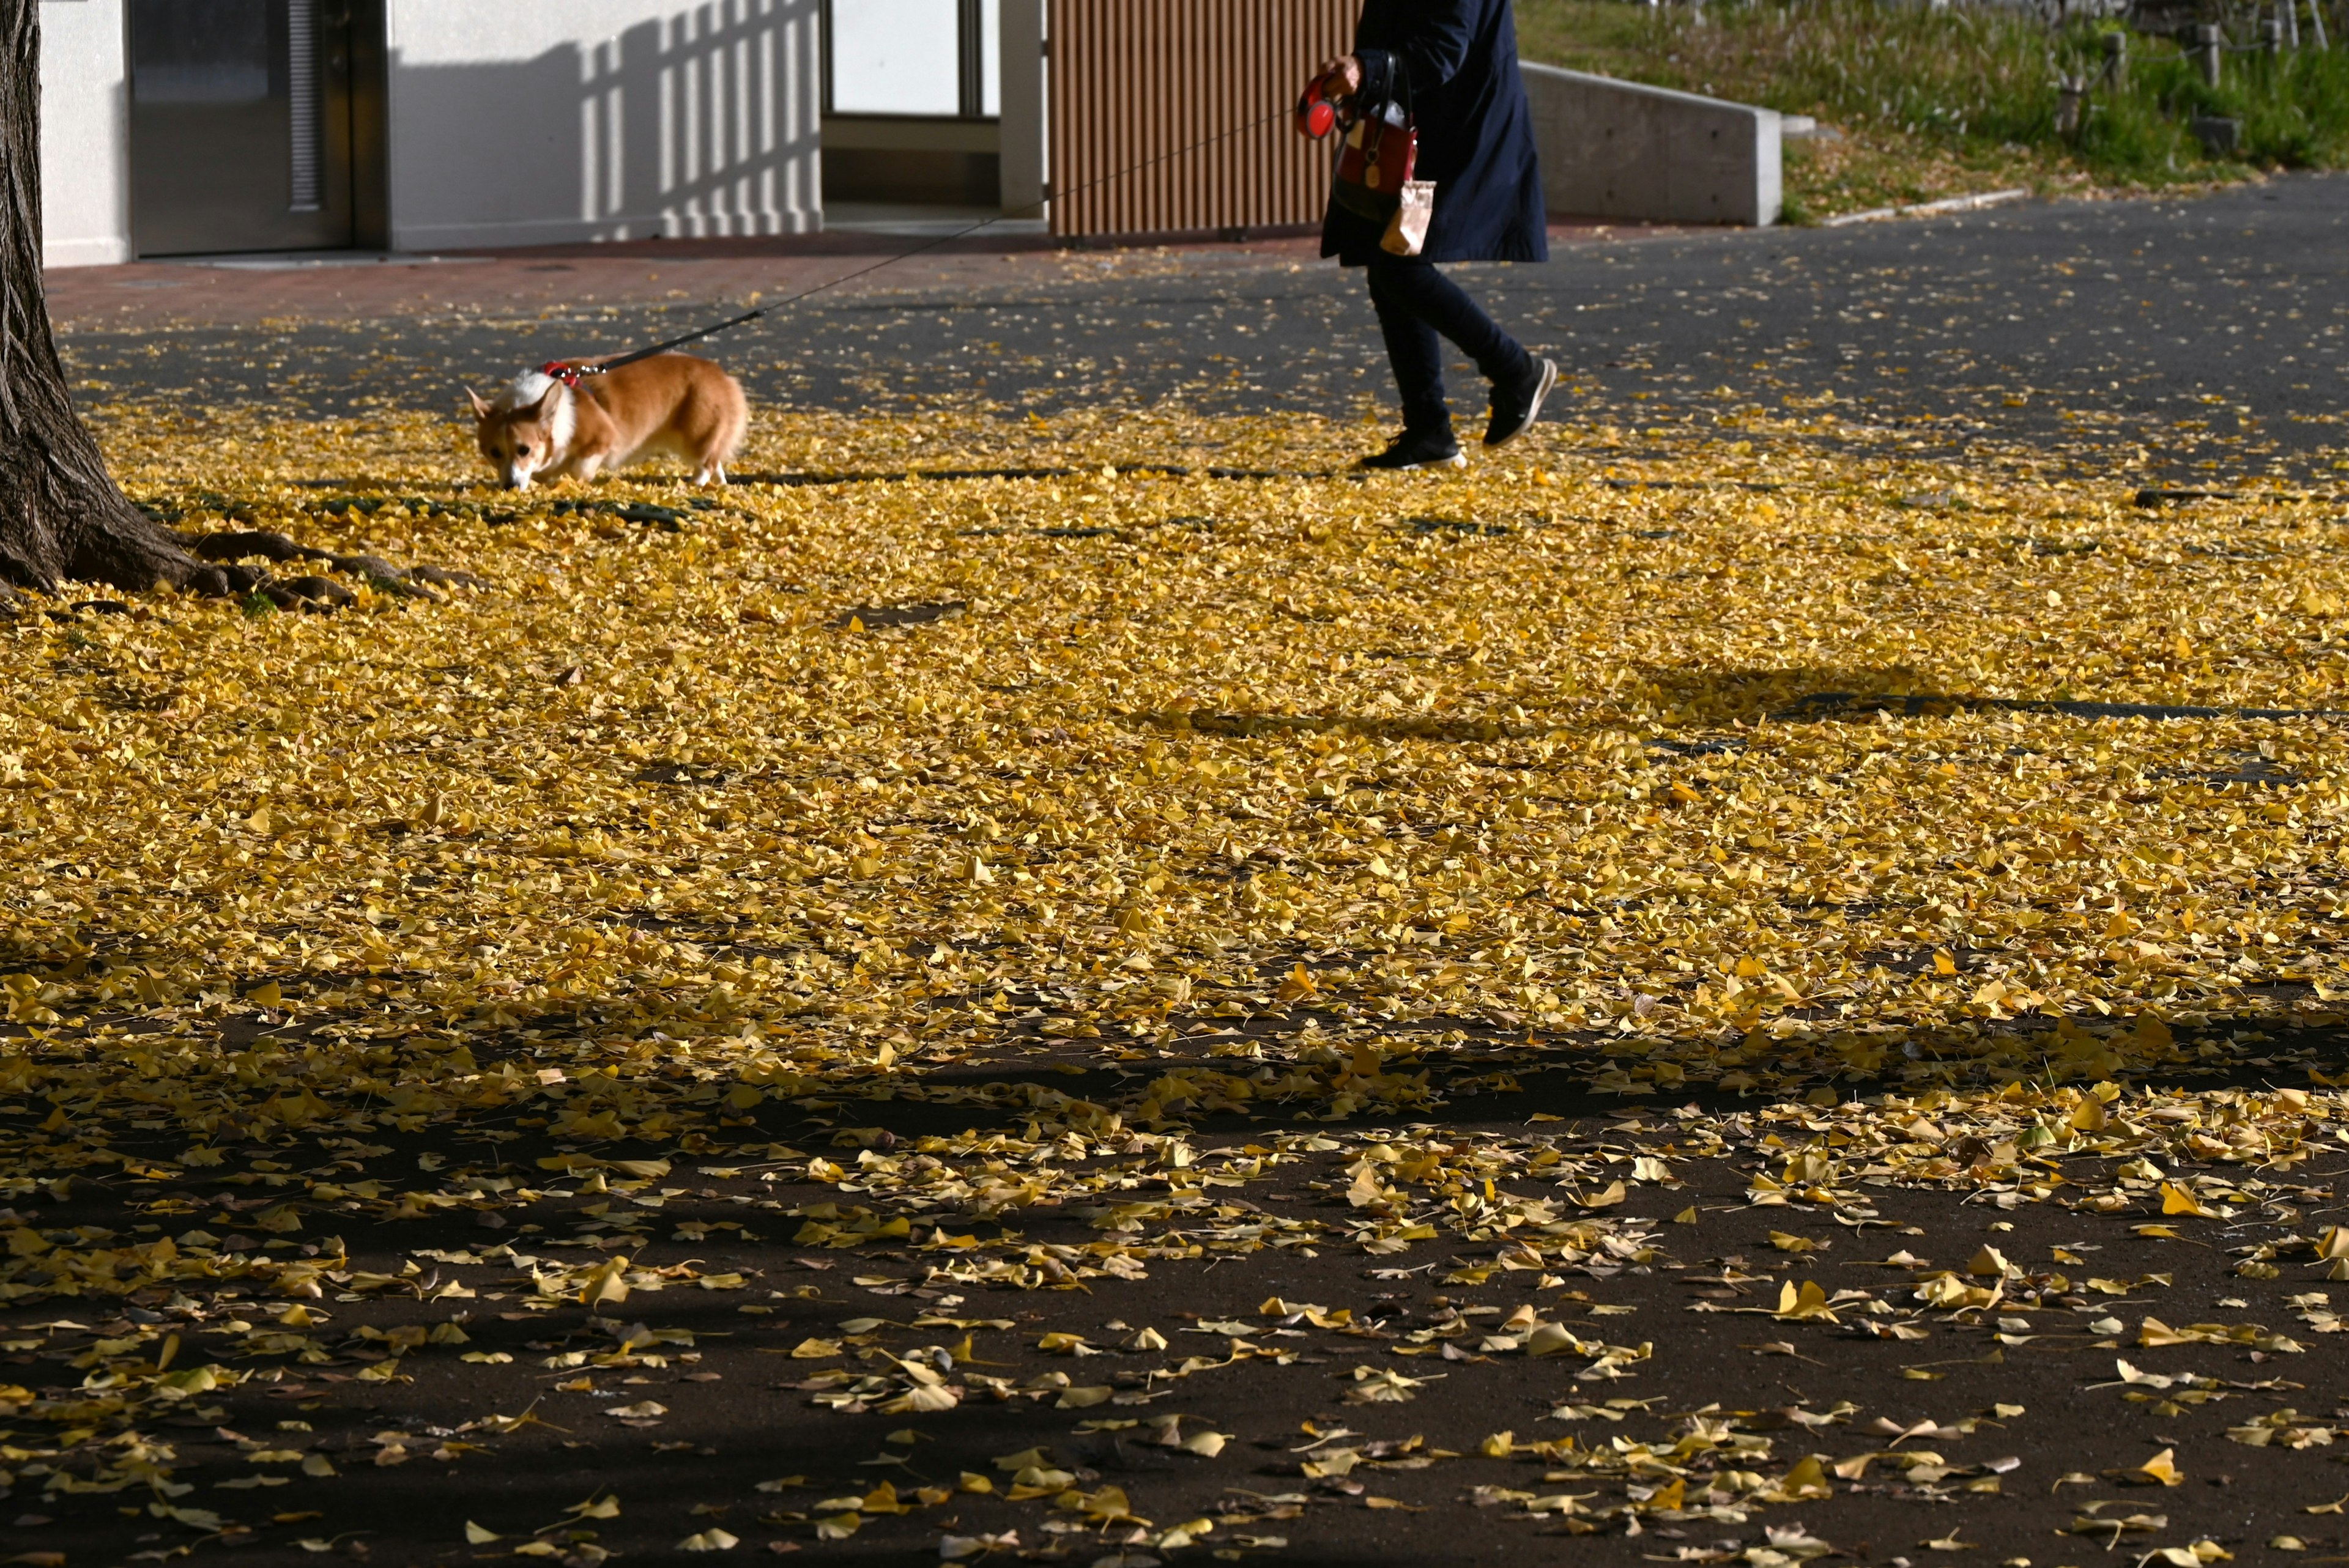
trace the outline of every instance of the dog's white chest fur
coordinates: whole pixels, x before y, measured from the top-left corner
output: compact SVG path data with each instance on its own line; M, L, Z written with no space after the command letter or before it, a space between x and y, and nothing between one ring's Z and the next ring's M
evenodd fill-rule
M553 458L557 460L570 450L576 424L575 390L536 369L521 372L492 405L498 413L536 406L553 388L557 394L552 405L548 427Z

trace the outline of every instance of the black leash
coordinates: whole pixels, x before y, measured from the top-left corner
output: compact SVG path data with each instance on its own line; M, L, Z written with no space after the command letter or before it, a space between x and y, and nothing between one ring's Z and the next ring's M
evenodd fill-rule
M574 388L582 378L639 362L764 316L781 305L753 310L732 319L613 358L585 365L553 360L541 367L541 373Z
M810 297L973 234L1024 213L1042 213L1047 203L1039 203L990 217L961 230L939 237L741 315L615 358L590 363L551 361L541 367L541 373L575 389L582 378L636 363L783 310ZM1047 199L1058 200L1102 186L1291 116L1292 110L1285 109L1116 171Z

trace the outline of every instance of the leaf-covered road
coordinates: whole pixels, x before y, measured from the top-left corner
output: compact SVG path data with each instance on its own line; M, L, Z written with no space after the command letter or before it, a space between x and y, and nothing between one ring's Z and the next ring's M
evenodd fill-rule
M688 498L658 475L517 497L484 489L461 429L415 407L320 417L120 387L99 417L109 456L140 501L261 573L271 531L324 552L347 602L286 577L243 603L87 594L0 625L0 1521L21 1563L660 1559L769 1551L840 1561L1510 1563L1571 1550L1614 1562L2010 1563L2282 1562L2341 1553L2343 1101L2349 571L2325 491L2245 480L2248 448L2209 446L2234 495L2162 500L2044 442L1982 437L1957 461L1839 396L1671 413L1610 390L1463 476L1329 477L1367 438L1355 414L1210 412L1150 398L1013 420L945 396L901 416L765 407L736 490ZM388 583L378 560L462 564L482 583ZM202 372L181 339L150 339L154 364Z

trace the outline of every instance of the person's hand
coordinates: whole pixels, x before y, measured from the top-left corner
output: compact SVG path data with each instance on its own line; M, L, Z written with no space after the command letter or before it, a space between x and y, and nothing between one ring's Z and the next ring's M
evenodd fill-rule
M1362 70L1359 57L1349 55L1325 63L1320 68L1317 78L1327 97L1333 98L1351 96L1359 91L1362 83Z

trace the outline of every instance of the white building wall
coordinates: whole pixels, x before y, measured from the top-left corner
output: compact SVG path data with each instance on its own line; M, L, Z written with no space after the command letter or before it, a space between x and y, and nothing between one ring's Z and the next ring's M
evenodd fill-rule
M41 142L44 263L52 267L118 263L131 259L129 201L129 119L124 0L43 0L40 12L42 108Z
M389 201L393 248L405 251L629 239L799 233L822 228L820 0L564 0L559 5L483 4L483 0L389 0Z

